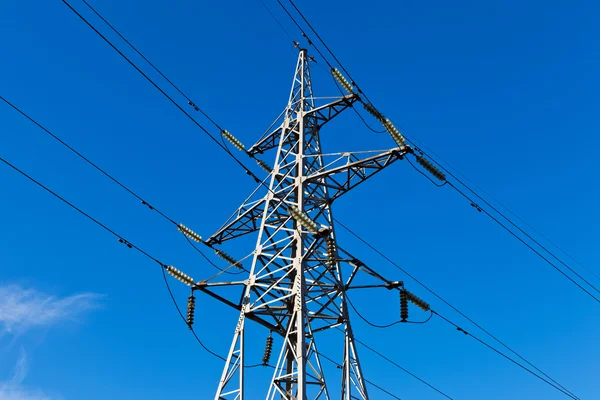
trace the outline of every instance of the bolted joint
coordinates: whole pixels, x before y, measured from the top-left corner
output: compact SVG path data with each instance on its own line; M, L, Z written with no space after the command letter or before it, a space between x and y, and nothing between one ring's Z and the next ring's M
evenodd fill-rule
M402 287L403 289L404 285L403 281L392 281L394 282L390 282L386 283L385 287L389 290L401 288Z

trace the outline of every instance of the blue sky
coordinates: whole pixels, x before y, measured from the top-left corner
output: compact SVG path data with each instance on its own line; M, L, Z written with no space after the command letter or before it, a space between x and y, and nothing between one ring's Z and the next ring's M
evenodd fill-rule
M373 4L351 0L344 2L297 2L378 108L495 197L598 274L597 238L600 224L597 156L600 94L599 5L595 2L380 1ZM212 397L223 365L202 350L179 319L166 293L159 268L4 166L0 170L0 253L0 400ZM215 231L255 187L236 165L59 1L29 2L5 1L0 3L0 93L166 213L206 237ZM437 189L405 163L397 163L335 204L334 214L472 318L482 324L583 399L598 398L599 306L447 187ZM104 0L91 3L218 122L249 146L285 107L296 60L290 41L256 0L224 2ZM0 154L166 263L177 265L198 279L214 272L170 225L86 165L8 107L0 104ZM403 325L379 331L354 318L355 334L456 399L559 399L565 397L436 318L424 325ZM388 148L394 145L389 136L368 131L349 111L323 130L324 147L333 151ZM237 317L236 313L199 294L196 332L212 350L226 354ZM360 354L366 377L405 399L442 397L364 350ZM437 310L475 334L474 328L351 236L340 231L340 244L389 278L402 280ZM398 318L398 298L386 292L374 298L356 294L355 305L377 323ZM314 91L324 96L338 93L327 71L313 64ZM252 334L252 352L261 357L266 333L259 327ZM301 37L273 1L266 1L296 39ZM226 250L240 258L252 249L230 246ZM264 384L252 385L250 398L262 398ZM183 306L187 291L174 283L175 293ZM85 4L72 0L73 6L85 13ZM388 398L372 389L372 398ZM268 373L256 371L257 383Z

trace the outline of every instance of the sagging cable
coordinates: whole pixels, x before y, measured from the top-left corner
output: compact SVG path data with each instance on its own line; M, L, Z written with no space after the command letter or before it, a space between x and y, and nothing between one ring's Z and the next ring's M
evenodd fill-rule
M203 242L202 241L202 237L187 227L182 224L178 224L177 227L179 231L189 238L199 243Z

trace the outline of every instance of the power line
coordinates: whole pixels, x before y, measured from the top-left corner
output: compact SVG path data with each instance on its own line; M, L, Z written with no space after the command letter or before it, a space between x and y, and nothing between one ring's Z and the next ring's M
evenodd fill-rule
M490 207L531 240L557 260L579 278L599 293L600 291L596 287L575 271L563 261L541 244L489 203L470 188L463 182L438 163L436 163L458 182L472 192ZM348 71L314 28L301 11L292 0L288 0L289 2L309 28L311 30L340 67L346 73L357 90L365 99L368 103L372 103L356 82ZM586 293L600 303L600 300L591 294L580 285L538 252L534 250L532 246L528 245L524 240L520 241L543 259ZM279 3L297 27L302 31L302 28L293 16L287 10L283 4L278 0ZM310 42L311 45L323 56L314 43ZM491 218L496 222L499 223L495 218ZM515 237L519 237L510 231ZM429 156L434 162L436 160ZM506 227L501 224L500 225L507 229ZM489 213L486 214L491 217Z
M350 299L349 296L346 296L346 301L354 311L359 317L361 319L366 323L371 326L375 328L383 329L384 328L389 328L398 324L402 322L403 321L399 320L392 322L391 323L382 325L373 323L370 321L359 312Z
M254 180L260 183L260 180L246 168L244 164L235 157L232 153L203 127L192 117L176 102L150 78L126 56L88 21L80 14L67 2L63 0L64 3L81 19L122 57L147 80L191 120L220 147L238 163L245 171L249 175L254 178ZM405 370L407 372L424 383L433 388L433 387L419 378ZM393 364L402 369L397 363ZM321 55L325 61L326 60L322 54ZM179 310L181 316L183 316Z
M158 259L151 255L146 251L127 240L110 228L92 216L64 198L51 189L46 186L5 159L0 157L0 161L8 166L21 175L70 207L97 225L117 238L120 243L124 244L128 247L137 251L146 257L160 265L166 285L170 295L173 300L178 312L182 317L185 322L185 319L174 299L173 295L166 279L165 270L168 266ZM202 348L214 356L224 361L225 359L207 348L194 331L191 331Z
M203 349L213 356L223 361L226 361L225 357L223 357L206 347L199 338L193 328L187 324L187 321L180 308L173 294L167 279L165 272L163 267L162 273L165 285L167 289L171 299L175 307L183 322L188 326L190 331Z
M469 317L438 294L390 258L348 227L336 219L334 219L336 223L388 262L406 275L449 307L486 334L502 346L514 354L531 367L548 379L566 391L572 393L567 389L521 355L498 338L482 326Z
M557 390L569 397L578 400L579 398L561 386L555 384L521 364L512 358L475 336L460 327L456 324L432 309L431 312L436 315L448 323L453 326L460 332L466 335L471 337L477 341L513 363Z
M511 230L504 224L492 215L488 211L481 208L476 208L485 214L508 232L551 266L597 302L600 303L600 299L596 297L575 280L568 275L550 260L535 249L528 243ZM567 268L596 291L600 294L600 290L578 274L565 264L563 263ZM455 189L460 194L473 204L473 200L466 195L465 193L449 182L449 185Z
M259 0L263 7L273 19L282 30L292 42L295 46L296 42L286 28L283 25L280 21L273 13L269 7L265 4L263 0Z
M387 356L368 345L362 341L354 337L354 341L360 344L365 348L378 356L397 368L401 370L419 381L432 389L448 399L453 400L453 398L427 382L413 373L404 368Z
M145 73L121 51L105 36L84 17L71 6L66 0L62 0L65 5L74 13L112 48L164 96L195 125L216 144L232 158L240 167L244 169L245 173L253 178L258 183L260 183L260 179L253 173L225 146L217 139L203 126L197 121L186 111L167 93L153 80Z
M122 53L111 43L84 18L71 7L67 2L63 0L69 7L95 31L133 66L148 80L164 95L193 121L208 135L221 147L231 156L232 156L241 167L245 169L246 173L258 181L258 178L247 169L227 148L223 146L207 131L198 123L169 96L157 85L150 79ZM318 53L324 58L321 52ZM307 37L306 36L303 32L303 36ZM364 97L368 100L368 98Z
M597 292L600 293L598 288L583 277L558 257L511 220L485 199L478 194L439 163L435 163L455 180L481 200L495 212L507 221L529 239L564 266L584 282ZM553 267L596 300L600 302L600 300L593 296L586 290L584 289L549 260L520 238L507 227L491 215L489 212L485 211L485 214L510 233ZM454 185L449 183L456 191L468 200L473 203L472 199Z
M277 0L278 3L294 23L299 30L300 30L302 35L307 41L307 43L315 48L315 49L320 56L329 67L332 68L331 64L328 62L327 58L323 55L319 49L315 47L312 41L305 32L302 28L293 17L286 7L285 7L281 1L282 0Z
M14 170L49 193L73 209L105 230L110 233L118 239L120 243L127 245L127 247L135 250L164 267L167 266L147 252L124 238L113 230L67 200L20 169L5 159L0 157L0 161L2 162Z
M379 390L396 399L401 400L401 398L387 390L367 379L363 377L363 380ZM330 357L327 356L321 352L318 352L319 356L330 362L336 366L338 368L342 368L343 366L338 363Z
M595 273L556 244L509 208L470 179L453 165L443 158L424 143L418 140L403 127L402 128L403 130L413 143L417 143L420 146L428 149L428 154L421 149L419 150L430 157L434 163L438 165L442 169L450 176L474 194L500 215L503 215L476 192L458 178L441 163L445 164L470 183L482 193L490 198L536 233L550 244L560 251L579 265L596 278L600 280L600 276ZM429 154L433 154L438 160L433 158ZM503 216L507 220L509 219Z
M328 46L327 45L318 33L313 27L304 15L292 0L288 0L293 7L317 38L331 55L335 61L342 69L346 75L350 78L351 82L356 88L359 93L364 96L365 100L372 104L366 95L360 88L359 86L350 74ZM288 13L290 17L299 28L302 29L293 17ZM326 61L327 64L331 67L330 63ZM313 46L316 50L316 44L315 46L313 42ZM283 7L281 3L279 4Z
M42 130L62 145L101 173L128 193L137 199L150 210L155 211L163 218L175 226L179 227L182 226L173 219L152 205L139 195L127 186L117 179L91 160L48 129L20 108L1 95L0 94L0 99L39 128ZM194 248L214 267L222 271L223 270L213 262L198 248L195 245ZM188 237L180 230L183 236L189 241Z
M163 78L180 94L187 100L189 105L193 107L197 111L198 111L214 125L221 131L223 130L212 118L193 102L191 98L188 96L159 69L147 58L127 39L111 24L94 8L85 0L82 0L85 5L108 26L114 32L128 45L145 61Z
M174 220L146 201L139 195L122 183L92 161L49 130L34 119L18 107L1 95L0 96L0 100L4 101L8 105L57 141L69 150L101 173L137 199L141 201L142 204L146 206L151 210L155 211L162 217L173 224L178 225Z

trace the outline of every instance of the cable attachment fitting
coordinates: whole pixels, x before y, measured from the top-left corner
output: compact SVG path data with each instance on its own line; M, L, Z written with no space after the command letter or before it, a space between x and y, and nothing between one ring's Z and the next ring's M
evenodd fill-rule
M408 299L407 292L405 289L401 289L400 292L400 312L401 322L407 322L408 316L409 318L408 309Z
M385 287L389 290L401 288L405 287L404 286L404 282L402 281L392 281L387 283L386 283Z
M475 208L478 212L482 212L482 210L480 206L473 202L470 205Z
M354 89L350 82L347 80L337 68L331 67L331 72L333 76L347 92L352 93L354 92Z
M378 120L383 124L384 123L386 119L372 104L368 103L364 102L366 103L363 103L365 110L375 117Z
M243 144L228 131L224 129L221 133L223 137L224 137L235 147L239 150L245 152L245 148Z
M416 155L416 159L419 164L432 175L436 178L441 181L446 181L446 178L445 174L436 167L428 160L422 156L418 155Z
M257 164L264 170L268 173L270 174L273 171L271 167L265 162L257 158L255 158Z
M193 286L195 282L193 278L184 273L173 266L167 266L166 269L169 274L183 283L189 286Z
M199 243L203 242L202 241L202 237L187 227L182 224L178 224L177 226L178 230L182 233L187 237Z
M133 245L124 239L120 238L118 239L119 243L124 244L129 248L133 248Z
M150 204L143 200L141 200L142 205L143 205L147 206L150 210L154 210L154 207L150 205Z
M192 107L193 107L195 111L199 111L200 110L199 108L193 101L189 100L188 99L188 104Z
M195 298L192 293L188 298L187 307L187 313L186 322L189 328L192 329L192 325L194 324L195 308Z
M319 230L317 224L305 213L301 211L293 204L289 209L290 215L298 222L305 227L311 232L316 234Z
M409 301L424 311L430 311L430 305L421 299L411 292L405 289L403 289L407 297L408 301Z
M269 335L266 340L265 350L263 356L262 361L262 365L266 367L269 363L271 357L273 344L273 339L272 334L270 331Z
M399 131L388 118L384 118L382 122L383 126L386 130L392 137L399 147L404 147L406 146L405 139L401 133Z
M242 268L238 261L236 261L233 257L219 249L214 249L216 255L220 257L227 262L233 266L241 270Z

